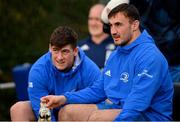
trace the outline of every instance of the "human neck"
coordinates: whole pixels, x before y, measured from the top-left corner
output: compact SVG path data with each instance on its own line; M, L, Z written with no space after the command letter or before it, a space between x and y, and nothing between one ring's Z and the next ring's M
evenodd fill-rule
M141 33L139 29L134 32L133 40L135 40L139 37Z
M131 41L128 42L128 44L130 44L134 41L139 37L141 33L139 29L137 30L135 30L133 35L132 36Z

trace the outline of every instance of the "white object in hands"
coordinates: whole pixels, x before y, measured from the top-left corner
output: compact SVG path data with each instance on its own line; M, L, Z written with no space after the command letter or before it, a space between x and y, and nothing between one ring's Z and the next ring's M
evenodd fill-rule
M50 110L46 107L46 103L40 103L39 115L38 122L51 122L51 114Z

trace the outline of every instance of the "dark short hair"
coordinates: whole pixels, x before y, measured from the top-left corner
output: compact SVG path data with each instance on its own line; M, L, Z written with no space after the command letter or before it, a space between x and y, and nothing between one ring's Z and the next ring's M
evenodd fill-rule
M77 44L78 36L76 32L71 28L66 26L60 26L56 28L51 35L50 39L50 43L52 46L56 46L60 48L69 44L71 45L73 49L76 48Z
M130 22L129 20L130 23L136 20L140 21L140 16L139 12L135 6L130 4L124 3L123 3L119 5L113 9L111 11L108 16L108 18L110 18L119 12L123 12L125 16L129 18Z

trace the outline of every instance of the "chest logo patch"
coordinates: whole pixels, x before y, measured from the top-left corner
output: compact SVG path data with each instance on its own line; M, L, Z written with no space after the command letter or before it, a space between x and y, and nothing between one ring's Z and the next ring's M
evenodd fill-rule
M120 76L120 81L121 79L124 83L128 82L129 74L127 72L123 72Z

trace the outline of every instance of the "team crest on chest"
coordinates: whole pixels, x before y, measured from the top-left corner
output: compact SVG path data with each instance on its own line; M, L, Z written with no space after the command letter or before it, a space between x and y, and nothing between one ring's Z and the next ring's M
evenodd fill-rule
M129 76L130 75L126 72L123 72L122 74L121 72L120 79L121 80L125 83L128 82Z

